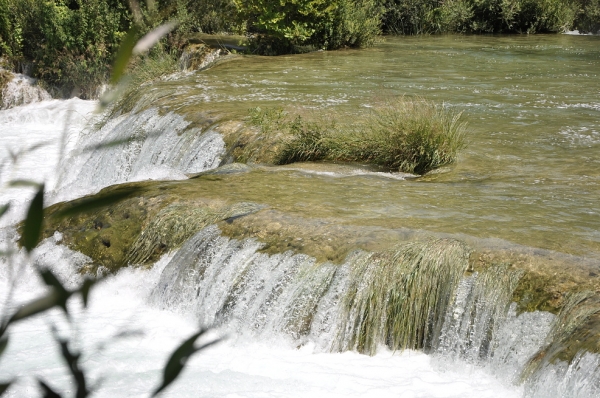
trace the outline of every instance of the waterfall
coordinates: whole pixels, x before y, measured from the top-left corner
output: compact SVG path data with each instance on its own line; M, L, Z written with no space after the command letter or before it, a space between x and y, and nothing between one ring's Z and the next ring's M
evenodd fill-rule
M238 240L224 237L216 226L210 226L197 233L186 242L166 266L151 297L153 304L195 317L201 324L218 326L222 331L238 337L264 341L283 340L293 347L314 344L320 352L336 352L353 350L374 355L382 345L394 350L421 348L431 353L440 368L481 368L507 382L517 384L524 380L527 396L557 396L545 386L550 382L566 396L597 397L600 375L597 371L600 359L597 354L579 353L570 363L562 361L544 362L528 374L527 370L546 345L560 345L566 318L570 318L571 332L599 308L581 310L582 299L576 300L559 317L546 312L518 313L512 295L522 274L503 264L494 265L484 271L466 276L469 249L458 241L443 239L402 244L392 250L378 253L359 251L350 254L343 264L319 263L310 256L289 252L271 255L260 252L263 244L253 239Z
M41 101L46 101L52 99L51 95L44 89L37 85L37 80L22 74L13 74L13 78L7 83L5 87L0 87L0 109L6 109ZM0 68L0 72L8 73Z
M222 136L211 128L204 130L193 127L181 116L171 112L163 115L155 107L136 113L129 113L110 119L99 130L91 129L81 136L77 145L79 150L71 153L61 165L62 181L58 198L63 201L112 184L150 179L185 179L187 173L195 173L217 167L226 148Z

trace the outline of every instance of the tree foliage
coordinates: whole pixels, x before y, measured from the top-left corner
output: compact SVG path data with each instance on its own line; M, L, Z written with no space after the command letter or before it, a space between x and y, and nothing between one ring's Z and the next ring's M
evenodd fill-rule
M285 2L277 0L234 0L239 12L238 16L247 23L248 30L259 35L256 41L259 52L264 53L280 53L299 52L318 49L334 49L347 46L352 47L358 47L371 44L379 32L380 18L382 10L377 0L294 0Z

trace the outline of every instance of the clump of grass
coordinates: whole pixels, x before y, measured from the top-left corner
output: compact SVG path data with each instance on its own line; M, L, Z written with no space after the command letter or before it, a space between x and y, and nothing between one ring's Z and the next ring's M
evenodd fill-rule
M462 113L453 111L442 105L421 98L413 99L403 97L375 108L369 120L366 132L359 134L359 138L364 138L366 146L363 151L370 160L379 165L406 172L421 174L452 163L456 160L459 151L464 148L466 124L462 119Z
M345 296L342 302L342 314L333 348L334 351L356 350L362 353L374 355L379 345L384 344L393 350L404 349L418 349L430 346L434 337L438 336L445 315L461 278L468 267L469 248L459 241L451 240L434 240L425 242L415 242L403 245L394 250L378 253L359 253L349 260L350 268L350 281L345 290Z
M280 136L283 141L273 159L274 164L287 164L300 161L334 161L369 163L391 170L419 174L424 174L432 170L455 162L459 152L465 145L466 124L463 120L462 113L453 111L442 105L420 98L401 97L375 106L369 115L359 120L350 127L345 127L329 115L326 122L324 118L309 120L301 116L283 118L280 114L275 124L265 111L252 117L253 124L258 125L271 136L274 128L286 132Z
M233 205L216 208L212 208L201 206L192 206L184 204L174 204L162 209L141 233L131 247L126 260L126 264L145 264L156 259L156 255L179 246L195 233L206 226L228 218L237 217L257 211L261 206L248 202L242 202Z

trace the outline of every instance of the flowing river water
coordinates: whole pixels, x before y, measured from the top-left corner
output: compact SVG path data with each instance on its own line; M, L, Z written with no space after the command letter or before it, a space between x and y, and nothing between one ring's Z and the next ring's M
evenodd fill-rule
M30 160L21 161L9 176L4 167L2 178L44 178L52 192L51 201L71 199L115 183L148 179L185 179L185 175L217 167L225 155L224 143L214 126L227 120L243 120L251 107L280 107L347 120L363 117L375 102L394 96L421 96L463 113L469 123L468 144L456 164L418 179L356 165L300 164L274 167L256 166L247 172L202 179L197 189L202 197L260 204L278 212L351 227L415 231L501 247L518 247L566 258L570 263L597 267L600 260L600 82L600 39L592 36L451 36L388 38L371 49L322 52L273 58L235 57L203 72L181 73L140 89L133 113L121 115L97 131L80 131L81 126L93 118L89 102L45 102L0 112L2 139L13 151L45 138L57 141L64 130L56 115L73 110L65 142L69 161L52 173L60 145L42 147ZM516 315L514 308L502 316L488 308L486 317L500 317L493 342L495 354L468 351L477 333L464 331L447 320L431 356L414 351L395 354L382 348L373 358L350 352L330 355L331 338L312 332L291 343L272 330L287 319L282 315L267 315L267 331L243 337L255 322L243 317L252 308L239 306L229 342L198 356L173 396L400 396L404 397L557 396L591 397L599 391L598 356L583 353L575 362L579 373L565 363L554 363L527 384L518 384L519 369L534 354L551 328L554 315L538 312ZM91 355L85 363L95 371L107 364L111 385L102 389L104 396L131 396L143 394L158 376L157 369L177 340L192 332L195 320L215 321L209 303L226 301L227 291L205 292L205 303L190 304L186 290L171 292L179 273L195 273L189 253L206 244L257 268L253 290L263 288L264 281L286 267L304 272L303 258L264 258L251 243L238 250L208 230L190 240L179 252L163 258L151 271L126 270L101 287L88 315L82 312L81 333L96 343L126 324L149 329L142 339L118 343L111 352ZM1 375L37 374L68 387L44 327L51 318L23 325L20 334L33 337L14 342L0 364ZM42 245L37 255L54 264L67 281L77 279L72 269L83 259L59 245L59 234ZM477 280L464 279L458 289L452 317L459 319L477 288ZM15 205L10 220L20 219L28 192L23 190L2 192L3 200L13 199ZM216 258L208 260L225 277L237 278L237 263ZM89 150L102 141L127 137L139 133L143 139L121 146ZM31 279L16 292L23 301L43 288ZM23 378L12 396L35 395L34 383ZM378 234L363 237L364 248L381 238ZM260 299L251 289L240 294L246 300ZM321 321L323 331L343 321ZM125 314L109 327L117 307ZM293 301L298 287L281 295ZM339 304L330 296L321 306ZM4 266L2 281L6 287L9 276ZM332 276L342 288L347 279ZM470 341L457 350L461 338Z

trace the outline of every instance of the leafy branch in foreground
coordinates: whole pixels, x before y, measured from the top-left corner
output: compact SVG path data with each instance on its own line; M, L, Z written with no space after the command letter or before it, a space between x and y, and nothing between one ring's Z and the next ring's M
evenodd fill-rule
M47 293L24 305L0 321L0 357L2 357L9 342L9 329L13 324L30 318L55 308L61 309L69 323L72 322L67 303L73 296L80 296L84 307L88 306L90 290L104 278L86 278L79 287L70 290L62 284L57 276L49 269L35 266L35 271L49 289ZM207 329L201 329L185 341L172 353L163 370L163 380L159 387L151 395L156 396L175 381L185 366L188 359L194 354L220 341L220 339L215 339L197 346L196 341L207 332ZM39 244L44 216L44 185L42 184L30 203L23 226L21 244L30 258L32 252ZM59 337L54 326L52 331L68 370L77 388L75 396L79 398L84 398L90 395L95 389L89 385L85 372L80 365L81 353L74 352L69 346L69 340ZM137 193L137 188L133 187L120 190L111 195L100 198L91 198L83 199L61 212L60 216L71 216L90 211L113 204L125 197ZM62 395L55 390L45 381L38 379L38 383L45 397L61 397ZM4 394L15 380L0 383L0 396Z
M34 270L49 289L45 294L24 305L10 314L0 318L0 359L5 352L8 345L10 328L16 323L57 308L61 309L70 325L72 320L67 303L73 296L80 296L84 307L87 308L90 291L102 278L86 278L79 287L72 289L66 288L49 268L43 268L32 264ZM127 34L120 48L114 66L111 81L117 86L105 96L100 105L106 106L117 98L127 83L124 73L131 56L147 51L176 26L174 22L170 22L159 26L137 41L138 28L134 26ZM39 243L42 233L44 218L44 203L45 185L23 180L10 182L8 186L32 186L38 189L29 205L26 217L22 225L20 244L27 254L26 259L31 263L32 253ZM156 396L174 382L191 356L197 352L217 343L217 338L196 347L196 341L206 333L206 329L201 329L185 341L172 353L163 370L163 381L151 395ZM90 385L84 370L80 365L81 353L73 351L68 340L59 336L53 325L52 333L76 387L75 398L86 398L98 387ZM60 212L59 217L69 217L111 205L126 197L137 193L139 189L132 187L118 190L101 198L84 198ZM44 397L53 398L63 396L46 381L36 378ZM16 380L0 381L0 397L6 392ZM0 217L7 213L10 204L0 205ZM18 275L12 282L7 301L9 303ZM121 336L135 335L133 333L125 333ZM132 5L137 5L137 1L131 0ZM9 251L0 255L12 255ZM148 0L148 7L154 3Z

